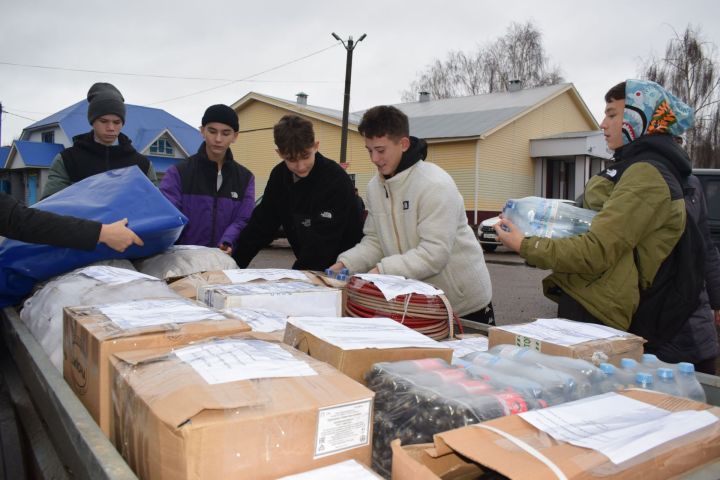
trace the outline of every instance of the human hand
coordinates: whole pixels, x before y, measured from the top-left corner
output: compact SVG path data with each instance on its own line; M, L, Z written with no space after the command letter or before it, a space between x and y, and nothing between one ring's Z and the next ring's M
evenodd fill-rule
M111 224L103 224L100 233L98 243L104 243L109 247L119 252L123 252L130 246L134 244L141 246L145 243L131 230L126 226L128 222L127 217Z
M716 326L720 327L720 310L714 310L714 314L715 322Z
M345 269L345 264L342 262L336 262L336 263L330 266L329 269L333 270L335 273L339 273L344 267Z
M522 241L524 238L524 234L511 222L507 219L501 216L500 221L496 224L493 227L498 237L498 240L506 247L518 253L519 253Z
M231 244L227 243L228 242L223 242L218 248L225 253L229 255L231 255L233 250Z

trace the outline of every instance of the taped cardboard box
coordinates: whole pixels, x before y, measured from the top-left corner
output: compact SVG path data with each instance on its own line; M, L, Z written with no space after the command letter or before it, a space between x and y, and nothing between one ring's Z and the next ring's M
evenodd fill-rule
M286 326L284 339L285 343L317 359L330 364L351 378L366 385L366 375L375 363L432 358L438 358L451 363L453 350L434 340L387 318L315 318L311 317L303 318L290 317ZM367 334L368 331L382 332L384 347ZM389 341L398 337L398 343L393 344Z
M658 446L618 465L614 464L604 455L596 451L556 440L537 429L516 414L435 435L434 444L401 447L399 442L393 444L393 480L421 480L457 478L477 478L458 476L458 472L475 469L494 470L511 479L555 480L562 477L571 480L601 479L606 480L656 480L674 478L720 458L720 426L718 422ZM720 417L720 408L651 391L627 390L622 395L671 411L694 410L705 410L716 417Z
M278 279L274 281L295 281L302 280L317 285L326 286L334 288L343 289L346 282L342 282L328 277L320 273L309 271L281 270L282 269L235 269L233 270L224 270L210 271L192 274L178 280L169 283L169 287L177 293L185 298L194 299L198 299L198 288L208 285L220 285L237 283L237 275L243 272L259 272L259 274L266 272L274 277L278 276L278 272L286 271L290 275L297 278ZM259 283L266 282L267 280L258 279L253 281ZM301 273L305 278L299 278Z
M493 327L489 328L489 349L502 344L509 344L534 349L546 354L582 359L597 365L604 362L611 363L618 366L622 358L630 358L640 361L642 357L645 340L641 337L605 326L586 324L563 319L542 319L531 323ZM609 337L583 341L570 345L562 338L564 330L573 335L573 330L588 329L596 329L601 333L614 331L618 334Z
M65 307L63 314L63 374L66 381L107 436L111 438L111 394L109 357L114 353L159 347L176 347L211 337L228 335L249 331L250 327L245 322L211 310L187 299L165 299L143 300L101 307L95 306ZM130 328L123 324L119 325L100 310L105 307L115 308L121 306L127 306L141 313L149 314L168 308L166 323ZM183 304L188 306L192 320L193 311L197 311L197 321L174 323L171 309L184 308Z
M198 288L198 299L209 306L218 309L226 309L235 307L248 308L261 308L291 315L299 316L308 315L332 317L340 316L342 311L342 293L338 289L297 281L279 282L246 283L223 285L206 285Z
M220 479L229 478L272 479L351 459L369 466L371 457L371 422L373 393L326 364L311 358L281 343L261 342L264 348L273 345L312 368L317 374L311 376L251 379L209 384L192 365L167 352L123 353L113 356L116 438L118 449L139 477L148 480ZM225 338L224 342L254 340L254 336L250 334ZM209 341L196 347L214 347Z

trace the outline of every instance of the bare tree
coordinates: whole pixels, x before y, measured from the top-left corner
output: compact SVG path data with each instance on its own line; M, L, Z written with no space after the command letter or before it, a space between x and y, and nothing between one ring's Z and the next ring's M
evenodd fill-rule
M695 167L714 167L720 164L715 158L719 152L717 140L720 136L720 117L718 113L718 103L720 99L720 66L717 59L717 46L704 40L700 29L689 24L681 36L675 31L675 36L668 41L663 58L651 57L645 61L641 71L641 77L657 82L662 85L695 109L695 125L687 134L687 146Z
M542 34L531 21L524 24L512 23L504 35L493 42L470 53L455 51L449 52L445 60L436 60L427 66L401 95L402 101L414 101L418 91L428 91L433 98L439 99L503 91L507 90L508 82L515 79L521 80L526 88L559 83L563 80L558 66L549 67L549 62L542 45Z

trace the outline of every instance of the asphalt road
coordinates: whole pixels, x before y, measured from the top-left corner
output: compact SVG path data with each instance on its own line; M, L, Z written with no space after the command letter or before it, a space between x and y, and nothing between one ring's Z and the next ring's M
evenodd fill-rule
M526 322L536 318L553 318L556 314L556 308L555 304L543 296L541 282L548 272L526 266L520 257L500 247L496 252L489 254L484 254L490 275L493 288L493 303L497 324L502 325ZM272 246L261 251L251 263L249 268L290 268L295 259L292 251L284 240L277 240Z

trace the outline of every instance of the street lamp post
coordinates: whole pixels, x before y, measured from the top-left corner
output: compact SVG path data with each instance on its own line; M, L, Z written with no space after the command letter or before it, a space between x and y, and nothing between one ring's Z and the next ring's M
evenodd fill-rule
M362 34L358 40L354 43L352 36L349 36L347 42L343 41L337 34L333 32L332 35L335 39L341 42L347 51L346 64L345 85L341 139L340 162L342 164L346 163L348 126L349 114L350 88L351 82L352 60L353 51L357 44L366 38L366 34Z

